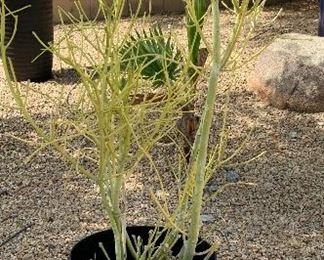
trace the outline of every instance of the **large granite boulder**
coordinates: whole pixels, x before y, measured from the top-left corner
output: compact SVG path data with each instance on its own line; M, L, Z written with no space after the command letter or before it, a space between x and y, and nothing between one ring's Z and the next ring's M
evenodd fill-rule
M248 81L249 88L255 91L263 101L280 109L288 109L303 112L324 112L324 38L315 36L305 35L292 33L283 35L279 37L262 52L256 60L255 67L249 76Z

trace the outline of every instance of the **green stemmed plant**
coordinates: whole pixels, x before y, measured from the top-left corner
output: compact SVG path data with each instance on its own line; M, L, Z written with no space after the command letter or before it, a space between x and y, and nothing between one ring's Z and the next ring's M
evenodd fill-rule
M176 44L172 42L171 36L166 37L163 33L161 27L157 25L147 31L143 30L141 33L135 29L135 35L131 35L129 39L124 44L120 49L121 58L122 62L121 65L123 69L130 69L134 70L139 69L143 78L151 81L154 87L166 85L168 80L172 81L176 81L181 71L181 64L183 59L180 51Z
M135 69L141 68L141 72L143 77L152 81L154 87L161 86L166 82L165 75L166 71L171 80L175 80L179 75L179 71L185 69L181 65L183 62L183 58L179 49L172 40L171 36L166 37L163 33L161 27L158 25L149 29L147 33L144 29L142 33L136 30L134 34L130 36L120 50L122 57L124 67L131 65ZM198 0L192 1L186 1L186 15L187 37L187 48L191 65L188 68L188 77L193 83L198 76L197 68L199 65L199 58L201 42L201 34L203 27L204 19L207 13L209 1L203 0Z
M205 16L206 16L209 4L209 1L203 0L186 0L186 7L187 37L189 57L191 62L193 66L198 66L199 60L199 48L200 50L202 32ZM190 77L194 82L198 75L195 68L191 66L188 73Z
M179 184L178 193L178 201L172 210L167 207L167 198L159 199L152 190L152 198L159 211L167 232L159 245L154 242L162 233L158 231L153 234L148 245L135 247L126 231L125 200L125 182L129 175L133 173L141 160L146 157L151 163L152 168L156 167L150 153L151 148L174 127L181 105L191 99L187 93L188 85L187 70L192 64L185 64L176 79L170 78L167 65L161 66L165 75L164 90L167 94L164 99L157 102L146 101L134 107L131 99L141 88L144 65L139 61L140 69L135 69L130 65L124 66L124 60L119 53L129 37L120 35L121 17L124 0L115 0L110 7L102 1L98 1L105 20L98 33L93 21L77 20L69 14L65 13L71 20L72 26L64 27L64 36L48 47L44 43L44 48L52 52L56 58L73 68L78 74L81 81L79 94L69 106L64 106L65 95L62 91L63 100L51 99L63 112L54 112L46 128L33 118L25 96L32 86L11 81L9 76L12 71L11 61L6 58L7 45L4 40L5 30L5 11L4 0L1 0L1 53L7 84L21 114L31 125L42 140L42 144L38 150L48 147L52 147L79 172L94 181L99 188L103 210L114 233L116 260L126 259L126 247L135 259L169 259L172 246L181 237L185 243L175 258L189 260L195 256L201 225L201 212L204 201L203 197L204 189L213 170L227 162L223 157L223 144L218 145L217 152L208 153L208 145L218 87L219 76L223 71L235 68L237 56L232 56L234 49L238 55L240 49L237 44L246 25L246 18L256 19L265 1L257 0L249 7L250 0L232 0L235 20L231 36L226 46L221 46L219 0L211 0L213 30L211 51L212 63L208 83L207 97L203 107L203 112L193 146L189 165L183 169L180 159L177 169L186 173ZM205 9L194 3L200 3L204 8L203 1L187 0L187 9L194 24L202 26ZM194 47L203 34L198 28L191 41ZM160 32L152 32L152 42L160 42ZM184 62L196 56L195 51L190 50ZM95 165L89 168L81 162L86 159ZM134 60L142 58L139 47L135 53ZM81 41L76 42L72 39L74 34L81 36ZM86 50L91 48L96 51L96 58ZM247 43L249 35L244 35L243 46ZM85 69L82 63L90 64L91 70ZM205 259L210 256L215 248L211 247ZM74 145L80 138L85 144ZM88 36L87 31L94 33L94 38ZM134 24L132 22L128 32L133 30ZM16 14L10 14L19 19Z

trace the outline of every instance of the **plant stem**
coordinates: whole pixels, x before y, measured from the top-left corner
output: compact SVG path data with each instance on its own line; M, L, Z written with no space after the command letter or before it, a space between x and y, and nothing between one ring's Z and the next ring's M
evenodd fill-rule
M203 26L204 17L208 9L208 5L206 0L192 0L187 2L186 18L187 22L187 30L188 48L190 59L193 65L197 66L198 64L199 49L201 41L201 36L199 32L199 27L202 28ZM189 68L189 78L192 78L193 83L197 76L194 68Z
M197 145L197 157L196 157L192 167L195 167L195 187L193 193L192 200L191 221L191 225L189 232L188 239L185 246L185 250L183 255L183 259L188 260L193 258L198 240L200 227L201 223L200 216L203 198L203 192L205 185L205 172L207 157L207 153L210 130L213 116L218 84L218 79L220 72L220 27L219 18L220 14L219 7L219 0L212 0L213 31L213 45L212 68L208 84L208 88L207 97L202 117L201 126L196 137L200 135L200 141Z
M120 247L122 247L123 251L123 258L126 257L126 228L124 222L123 215L121 211L120 204L121 199L122 195L122 191L125 180L125 167L127 160L130 144L130 134L129 127L126 123L121 136L122 140L120 144L120 156L119 160L116 174L116 178L112 186L112 200L113 214L115 215L115 219L118 220L118 227L117 227L119 231L120 241L114 241L120 243ZM127 111L126 114L127 116Z

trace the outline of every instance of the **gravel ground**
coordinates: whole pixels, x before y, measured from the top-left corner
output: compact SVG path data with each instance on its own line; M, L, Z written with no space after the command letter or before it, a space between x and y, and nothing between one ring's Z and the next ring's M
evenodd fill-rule
M267 153L257 160L246 164L236 164L220 170L212 179L206 193L232 181L254 183L254 186L236 185L227 186L220 195L206 203L204 210L204 224L202 234L208 241L220 241L219 259L324 259L324 113L302 114L263 106L254 95L246 89L246 76L253 64L241 68L235 83L227 76L223 80L218 107L225 101L225 91L231 85L229 111L230 130L228 153L232 152L245 139L250 128L254 127L247 146L238 156L234 162L242 162L264 151ZM0 119L0 245L16 234L14 238L0 247L0 259L66 259L72 245L81 238L107 226L107 222L100 209L100 200L94 184L78 175L58 158L53 152L45 150L29 163L23 163L23 159L34 151L33 143L24 143L11 136L37 141L35 134L14 110L13 103L6 90L2 89L3 79L1 75ZM318 22L316 1L297 1L292 4L287 4L276 22L269 27L259 29L259 34L246 51L248 53L267 43L272 36L293 31L316 35ZM147 183L155 180L141 168L127 183L127 192L131 202L128 206L128 224L148 224L153 222L156 213L146 195ZM34 88L55 95L61 85L68 91L78 84L75 76L55 59L54 64L55 80L41 84L34 84ZM32 98L34 116L41 120L47 118L50 107L47 100L35 94ZM182 17L176 16L153 17L175 31L180 38L185 36ZM167 146L156 146L152 152L159 159L161 167L171 148ZM262 16L261 23L265 25L267 20L276 14L278 7L268 7ZM226 36L230 22L229 16L225 13L221 20L224 37ZM216 140L219 115L215 115L212 143ZM173 184L167 173L163 178L171 191ZM57 37L62 33L62 27L58 26L54 29ZM212 29L207 26L205 30L208 38ZM202 85L200 90L203 95L205 89Z

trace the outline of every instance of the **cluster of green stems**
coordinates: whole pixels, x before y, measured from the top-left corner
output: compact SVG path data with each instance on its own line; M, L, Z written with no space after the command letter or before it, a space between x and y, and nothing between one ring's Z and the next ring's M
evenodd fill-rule
M113 5L109 9L103 1L98 1L104 12L105 26L105 33L102 68L99 72L99 80L95 81L84 72L72 55L68 58L45 45L49 50L54 52L58 58L74 68L78 73L95 110L97 125L96 131L88 131L87 134L96 146L98 153L98 174L93 174L84 169L73 156L69 155L59 142L39 127L28 111L19 90L18 83L10 81L10 73L13 69L11 61L6 58L5 27L5 15L4 0L1 0L1 53L2 61L9 87L22 114L33 127L46 144L54 147L65 159L78 168L79 171L95 181L99 187L103 208L108 218L115 237L115 244L116 260L124 260L127 246L135 258L141 259L132 244L126 230L126 223L122 206L124 202L124 189L126 174L129 170L128 165L130 160L129 153L132 143L131 139L136 138L130 116L130 107L127 101L133 85L137 84L136 80L130 80L121 92L120 88L121 80L119 76L121 74L119 62L111 63L113 59L118 60L114 38L118 33L124 2L120 0L113 1ZM250 0L233 0L233 8L236 18L231 37L226 47L221 52L220 25L220 0L211 0L212 20L212 45L210 49L211 53L211 69L208 81L208 89L200 123L192 150L190 164L187 177L182 188L182 192L177 210L189 207L188 231L184 235L185 240L184 247L181 253L181 259L188 260L194 257L201 226L201 212L203 204L203 195L206 182L206 172L208 156L208 147L218 88L219 76L228 62L242 32L246 16L263 4L261 0L255 0L252 8L248 8ZM197 63L197 57L201 39L202 27L208 6L206 0L186 0L187 7L188 47L189 56L193 63ZM150 140L145 144L135 143L139 146L140 154L136 162L148 154L147 150L156 140ZM112 142L110 131L117 120L119 126L117 130L118 146ZM166 237L164 243L171 245L176 237L177 230ZM158 250L153 254L152 259L159 259L162 253ZM107 98L111 98L116 105L111 109ZM156 136L161 129L158 124L152 136ZM111 82L115 80L116 84L107 84L107 74ZM175 226L181 226L183 223L175 223ZM183 221L182 217L176 220ZM106 97L109 91L110 97Z

